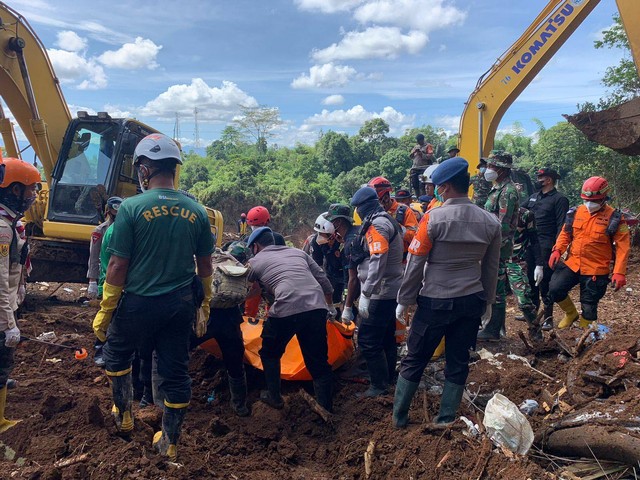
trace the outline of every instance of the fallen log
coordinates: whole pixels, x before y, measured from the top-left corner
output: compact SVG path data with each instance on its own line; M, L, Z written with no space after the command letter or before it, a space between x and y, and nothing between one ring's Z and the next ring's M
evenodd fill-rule
M73 457L68 458L56 461L53 465L56 468L61 468L69 466L85 461L90 458L89 454L85 454L77 455Z
M325 423L332 423L331 413L324 408L308 393L304 390L300 389L300 394L304 400L308 403L312 410L322 418Z
M542 450L553 455L562 456L594 458L601 460L609 460L621 462L630 465L635 465L640 459L640 438L625 433L608 427L584 425L577 427L558 430L547 436L542 445Z

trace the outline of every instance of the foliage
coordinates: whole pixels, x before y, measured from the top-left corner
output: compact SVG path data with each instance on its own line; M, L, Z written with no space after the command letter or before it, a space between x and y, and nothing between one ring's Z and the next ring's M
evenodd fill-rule
M261 106L253 107L239 106L242 115L233 121L237 126L239 131L255 140L256 147L259 153L266 154L267 146L267 139L273 136L273 130L283 123L280 117L278 108Z

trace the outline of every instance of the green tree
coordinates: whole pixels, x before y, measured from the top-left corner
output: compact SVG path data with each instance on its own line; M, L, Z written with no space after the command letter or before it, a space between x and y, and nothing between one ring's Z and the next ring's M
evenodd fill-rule
M357 135L359 137L366 143L370 145L374 158L380 158L382 151L382 146L390 129L389 125L381 118L373 118L373 119L366 121L360 129Z
M320 162L326 172L332 176L336 176L341 172L350 170L354 165L353 153L346 134L342 134L331 131L323 135L316 144L316 148Z
M402 187L408 187L408 174L411 163L408 159L406 151L400 148L394 148L396 149L389 150L379 161L380 174L388 179L395 188Z
M274 135L273 131L283 123L280 116L278 107L269 107L263 106L253 107L239 106L242 115L233 121L240 132L252 138L255 142L256 147L260 153L265 154L268 145L267 140Z

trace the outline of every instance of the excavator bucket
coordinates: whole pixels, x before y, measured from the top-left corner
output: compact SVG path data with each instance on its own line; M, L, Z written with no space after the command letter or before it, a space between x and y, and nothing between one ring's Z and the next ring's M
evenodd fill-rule
M563 115L566 119L583 133L590 140L610 148L622 154L629 155L640 155L640 96L618 106L597 112L584 112L573 115Z

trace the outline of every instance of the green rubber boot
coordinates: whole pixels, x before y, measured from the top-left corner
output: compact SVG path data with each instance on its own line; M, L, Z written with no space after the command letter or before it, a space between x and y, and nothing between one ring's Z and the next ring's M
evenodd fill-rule
M465 389L465 385L458 385L445 380L441 401L441 404L439 414L435 420L435 424L447 424L455 421L457 412Z
M408 415L412 399L419 386L419 382L412 382L399 375L397 380L393 405L393 413L392 417L393 421L393 426L396 428L403 428L407 426L409 419Z

